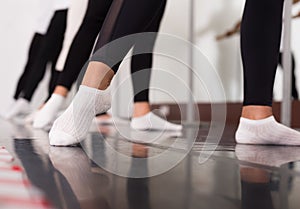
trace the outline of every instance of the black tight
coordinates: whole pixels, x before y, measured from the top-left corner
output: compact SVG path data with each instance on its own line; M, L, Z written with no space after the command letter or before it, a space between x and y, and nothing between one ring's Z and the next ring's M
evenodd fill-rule
M117 0L89 0L88 7L83 21L78 32L75 37L70 49L63 71L59 77L57 85L63 86L69 90L77 78L82 68L89 57L98 34L99 34L99 38L96 49L117 38L122 36L123 33L112 33L112 29L124 31L129 27L129 31L138 32L144 31L141 26L133 28L134 22L136 21L141 23L141 19L145 18L150 19L147 15L153 14L146 11L143 15L133 17L135 10L142 10L138 6L145 0L137 1L137 5L132 10L133 13L126 16L123 11L121 16L117 16L121 7L128 12L128 4L123 4L123 1ZM152 54L149 53L133 56L131 62L131 69L134 91L134 102L144 101L149 102L149 88L152 64ZM165 1L159 1L163 2L153 20L147 26L147 32L158 32L161 20L164 13L165 5ZM149 43L149 51L152 51L155 43L155 36ZM133 50L141 50L142 44L136 44ZM143 73L133 74L143 69ZM132 0L126 0L126 2L136 2ZM152 5L150 0L147 4ZM120 23L116 24L117 18ZM114 68L119 68L119 64ZM125 32L129 34L133 32ZM144 13L144 12L139 11L139 13ZM143 23L148 22L144 20ZM116 11L116 5L118 8Z
M56 11L52 19L47 32L43 37L43 35L35 34L30 47L28 60L24 71L22 75L19 80L16 91L14 97L16 99L20 97L24 98L29 101L31 100L34 93L38 86L38 85L43 78L46 71L47 64L50 63L52 67L51 68L51 76L49 84L49 92L48 98L50 97L54 89L59 73L55 68L56 63L59 55L62 48L66 26L67 14L67 10L59 10L61 11Z
M134 94L134 102L138 102L149 101L149 88L150 84L151 72L153 57L153 53L144 53L140 54L140 52L144 51L145 47L144 43L140 43L140 40L135 43L133 47L133 56L131 62L131 70ZM165 11L166 1L162 0L163 4L158 11L156 16L149 25L145 32L159 32L160 23ZM147 39L148 42L146 47L148 52L152 52L155 44L156 38L156 34L152 34L154 36ZM138 72L141 71L143 72Z
M132 47L137 48L133 50L142 50L146 52L152 51L155 37L151 37L146 40L137 40L134 38L123 41L121 45L110 44L114 41L122 37L133 34L144 32L156 32L153 26L158 24L164 12L166 1L160 0L113 0L112 4L104 23L98 40L96 46L95 51L99 50L91 59L91 61L95 61L102 62L112 68L116 73L121 62ZM149 53L145 53L146 56Z
M63 71L59 77L56 85L62 86L70 90L73 84L76 80L82 68L86 62L89 58L93 48L96 39L102 26L111 4L111 0L89 0L87 10L83 21L73 41L67 56L66 62Z
M24 70L17 84L17 87L15 92L14 99L18 99L21 93L25 86L26 82L27 78L28 80L28 75L29 75L32 69L32 66L36 60L37 56L38 58L38 53L41 43L44 38L44 36L40 34L36 33L33 38L31 42L29 51L28 56L27 62Z
M43 44L42 43L47 40L45 40L45 36L37 33L34 36L30 45L27 62L24 70L21 76L18 81L16 91L15 89L14 99L16 100L20 97L24 96L25 94L25 89L26 85L31 85L32 80L31 76L36 73L41 73L43 78L45 71L41 71L35 72L34 65L37 60L41 58L39 56L40 49ZM52 67L51 71L51 75L48 88L48 95L47 100L49 99L53 91L60 72L56 70ZM26 97L28 101L30 101L34 92L32 91L29 96L28 92ZM39 83L41 81L39 80L35 80L35 82Z
M258 105L271 106L272 104L273 90L275 75L279 57L279 51L281 35L283 4L284 0L247 0L241 26L241 45L244 73L244 105Z

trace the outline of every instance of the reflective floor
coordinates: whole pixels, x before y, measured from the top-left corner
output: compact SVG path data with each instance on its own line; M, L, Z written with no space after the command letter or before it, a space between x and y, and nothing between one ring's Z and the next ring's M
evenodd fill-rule
M217 209L233 209L237 208L254 209L295 209L300 207L300 162L300 147L258 146L234 145L234 133L235 127L227 125L220 142L216 140L205 141L209 130L209 124L204 124L199 127L185 127L183 134L177 133L139 132L131 131L128 125L124 124L115 128L108 126L94 127L88 138L82 143L75 147L49 147L47 132L39 131L0 120L0 146L5 146L7 150L14 158L11 164L20 166L24 171L23 176L46 198L50 208L123 209ZM5 195L5 189L0 187L0 208L40 208L16 202L14 206L5 202L8 198L1 199L1 195ZM15 185L11 184L6 190L11 190ZM4 164L0 162L0 172L4 172L1 168ZM16 188L14 195L18 192Z

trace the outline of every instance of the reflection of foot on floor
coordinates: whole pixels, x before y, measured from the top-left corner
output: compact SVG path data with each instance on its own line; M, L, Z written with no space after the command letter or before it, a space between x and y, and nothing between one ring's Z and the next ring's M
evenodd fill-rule
M277 145L281 145L300 146L300 132L287 127L277 122L273 116L265 119L259 120L252 120L244 118L240 118L240 123L238 129L236 133L236 139L237 143L244 144L262 144Z
M67 109L54 123L49 134L50 144L57 146L67 146L79 143L86 138L94 117L97 113L106 112L110 107L111 102L110 91L101 91L97 89L81 85L79 90L76 95L73 101Z
M240 161L244 161L252 163L264 165L269 166L280 167L281 165L300 160L300 147L295 147L273 146L251 145L245 145L238 144L236 147L235 152L237 157Z
M52 163L56 169L60 171L66 176L71 176L75 174L79 175L80 176L81 171L88 171L89 169L89 159L81 148L75 147L69 148L71 147L50 147L49 152L49 156ZM82 180L87 179L86 176L82 176Z
M13 132L12 137L16 139L31 138L33 135L32 131L25 126L23 125L13 124L12 129L13 127Z
M150 113L140 117L132 118L131 125L132 128L136 130L154 130L173 131L181 131L182 129L182 125L171 123L150 112Z
M58 147L50 147L49 157L54 167L66 177L78 199L82 200L83 199L89 198L92 196L97 196L97 191L104 189L108 186L108 178L106 175L102 175L100 180L99 176L94 174L91 170L90 161L85 152L80 148Z

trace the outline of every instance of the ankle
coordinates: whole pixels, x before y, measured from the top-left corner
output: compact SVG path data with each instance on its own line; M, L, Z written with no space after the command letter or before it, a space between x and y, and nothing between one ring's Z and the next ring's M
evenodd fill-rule
M150 106L148 102L137 102L135 103L134 104L134 109L133 118L140 117L141 117L149 113L150 112L151 112Z
M114 75L114 72L110 67L103 63L99 62L90 62L88 66L87 70L84 76L82 83L82 85L93 88L96 88L100 90L105 90L109 87Z
M273 107L267 106L258 106L252 105L250 106L244 106L242 112L242 117L245 118L253 120L259 120L267 118L273 115L272 108Z
M57 86L54 91L53 94L57 94L63 96L63 97L67 97L69 91L66 87L62 86Z

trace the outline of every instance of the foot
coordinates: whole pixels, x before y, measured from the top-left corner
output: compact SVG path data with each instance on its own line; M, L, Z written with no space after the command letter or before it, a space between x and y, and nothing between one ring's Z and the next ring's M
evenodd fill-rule
M25 124L27 124L32 125L34 121L38 111L36 110L34 111L28 115L26 116L24 122L25 120Z
M29 114L30 110L30 106L29 101L23 98L19 98L10 109L7 113L2 116L6 119L11 119L15 117L24 115Z
M123 138L131 142L145 144L156 144L160 145L162 141L163 142L167 141L173 145L173 143L180 137L182 137L182 131L154 131L136 130L128 128L128 126L118 126L117 129L118 135L119 135Z
M182 129L182 125L174 124L167 121L159 117L151 112L150 112L144 116L132 118L131 125L132 128L136 130L155 130L174 131L181 131Z
M247 119L242 117L238 128L236 132L236 142L242 144L258 144L267 145L265 144L272 145L281 145L300 146L300 132L287 127L277 122L273 116L264 119L256 120Z
M110 108L111 104L111 98L109 89L104 91L82 85L70 105L62 115L57 119L55 121L50 131L49 135L50 141L50 145L59 146L68 146L73 145L79 143L86 138L91 124L95 115L101 113L106 112Z
M58 94L52 94L52 96L51 97L43 107L43 108L38 111L34 119L33 126L35 128L42 129L52 124L56 118L59 111L63 104L66 98Z

